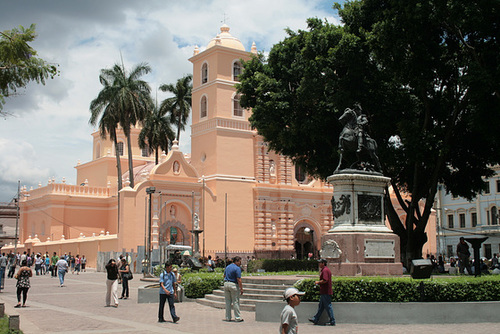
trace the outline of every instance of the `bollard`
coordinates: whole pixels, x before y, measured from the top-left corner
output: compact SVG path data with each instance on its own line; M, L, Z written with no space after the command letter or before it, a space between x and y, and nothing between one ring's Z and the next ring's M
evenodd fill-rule
M5 314L5 305L4 303L0 303L0 318L3 318Z
M19 330L20 328L20 322L19 315L9 315L9 330Z

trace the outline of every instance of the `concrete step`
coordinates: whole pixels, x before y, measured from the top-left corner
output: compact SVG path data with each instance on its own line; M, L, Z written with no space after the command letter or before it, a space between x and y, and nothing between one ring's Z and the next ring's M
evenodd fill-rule
M200 298L202 299L196 299L196 302L202 305L209 306L214 308L225 309L225 301L219 301L211 300L204 298ZM240 310L245 311L249 311L254 312L255 310L255 305L247 304L242 304L240 299Z
M277 291L279 292L276 294L266 294L254 293L250 291L245 290L245 286L244 289L244 293L243 298L247 299L258 300L281 300L282 298L282 292ZM213 290L213 295L224 297L224 291L220 290Z
M255 302L273 302L282 301L282 296L285 289L294 285L299 279L306 278L311 278L308 276L301 277L297 276L292 277L280 276L267 276L263 277L255 276L246 276L242 278L244 294L240 299L240 309L248 311L255 311ZM221 289L214 290L212 294L205 295L205 298L197 299L195 300L200 304L217 308L225 308L225 303L223 287L219 288Z
M205 299L212 301L215 301L225 303L225 299L223 296L211 294L207 294L206 296L205 294ZM255 305L256 300L249 299L245 298L240 298L240 305Z
M271 295L282 296L285 289L272 289L274 290L269 289L263 290L253 288L249 288L246 286L244 286L244 293L247 294L252 294Z
M268 284L263 284L251 283L243 282L244 288L245 289L249 289L268 290L278 290L283 291L287 288L291 286L292 285L288 285Z

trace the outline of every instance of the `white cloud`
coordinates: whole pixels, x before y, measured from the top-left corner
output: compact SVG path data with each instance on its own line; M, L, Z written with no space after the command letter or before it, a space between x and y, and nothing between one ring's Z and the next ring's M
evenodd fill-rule
M21 180L26 183L35 184L49 177L49 168L42 168L39 163L39 158L36 153L34 147L30 144L19 139L15 140L9 140L0 138L0 155L2 158L0 161L0 192L13 187L17 190L17 180ZM15 196L15 192L8 194L3 194L7 200Z
M239 38L248 51L255 40L258 50L269 51L272 45L287 37L284 29L288 27L294 30L306 28L306 19L310 17L328 18L329 22L337 23L329 0L275 0L231 1L219 0L165 1L155 0L143 2L128 0L48 1L28 0L3 2L0 14L0 31L7 30L21 25L26 26L36 22L38 36L33 45L39 56L48 61L59 64L60 76L47 82L46 86L31 84L19 91L19 95L9 99L4 109L17 116L0 120L0 201L7 201L15 195L18 178L23 184L36 187L40 180L45 185L48 177L55 177L59 181L63 176L71 183L75 183L76 175L74 168L78 160L85 162L91 159L92 140L90 133L94 130L88 125L90 101L96 97L101 87L98 78L101 69L111 67L122 59L127 69L140 62L148 62L154 71L144 78L150 83L154 95L158 86L164 83L175 83L178 78L193 71L189 59L196 45L203 49L218 32L225 17L233 35ZM190 153L190 126L185 133L181 134L181 150ZM158 100L168 97L166 93L158 92Z

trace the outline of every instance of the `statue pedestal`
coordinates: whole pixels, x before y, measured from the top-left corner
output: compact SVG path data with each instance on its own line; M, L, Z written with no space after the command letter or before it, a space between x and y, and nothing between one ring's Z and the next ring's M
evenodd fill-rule
M199 233L200 235L203 231L204 230L197 229L189 231L194 234L194 240L193 255L195 258L199 258L201 254L200 255L199 244Z
M332 274L340 276L359 276L402 275L402 265L400 261L400 246L399 237L393 233L385 224L384 201L384 190L390 179L377 173L344 170L327 178L328 182L332 184L334 188L332 202L332 208L334 216L334 226L329 230L328 234L322 237L322 249L321 256L327 259Z

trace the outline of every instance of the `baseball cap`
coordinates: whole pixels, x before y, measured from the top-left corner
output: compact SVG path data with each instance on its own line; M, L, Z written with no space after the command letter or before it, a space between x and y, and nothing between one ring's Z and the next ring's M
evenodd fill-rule
M305 294L305 292L300 292L298 289L294 288L287 288L284 293L283 296L285 300L289 298L294 295L298 295L301 296Z

